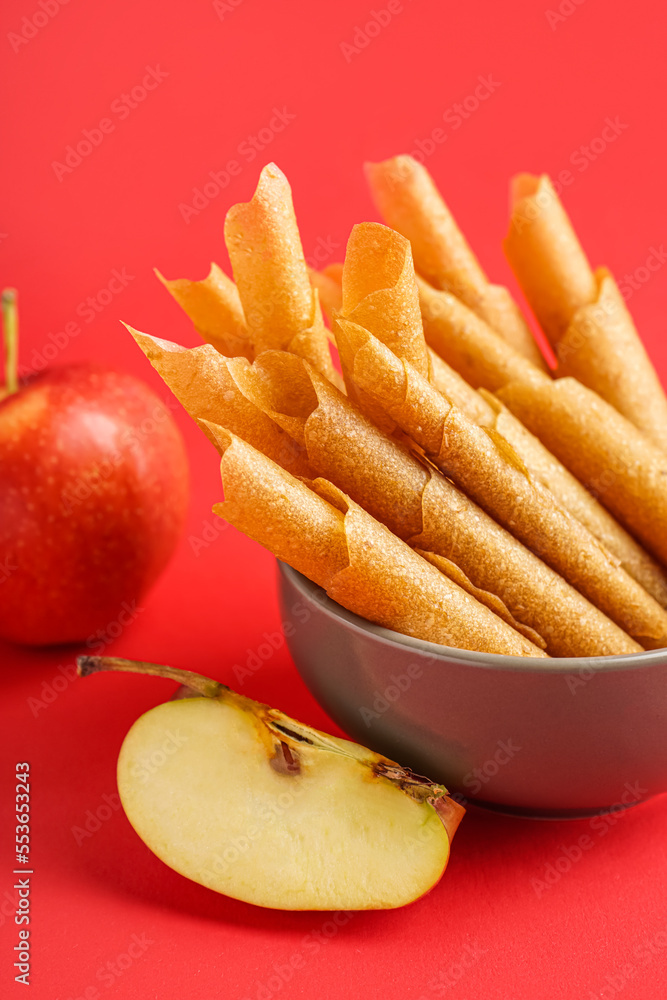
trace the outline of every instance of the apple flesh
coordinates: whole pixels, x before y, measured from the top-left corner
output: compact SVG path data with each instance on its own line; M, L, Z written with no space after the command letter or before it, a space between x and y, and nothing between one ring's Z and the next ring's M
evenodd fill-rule
M464 812L446 789L357 744L319 732L202 676L161 666L109 658L81 657L78 662L81 676L104 669L153 673L186 684L186 694L148 711L130 728L120 751L117 775L119 793L127 818L145 844L168 866L190 879L223 894L260 906L290 910L345 910L395 908L416 900L436 884L447 866L451 839Z
M0 401L0 637L21 643L48 644L88 640L100 649L137 615L137 603L165 566L182 531L187 505L187 462L181 435L165 406L144 383L129 375L86 363L47 371Z

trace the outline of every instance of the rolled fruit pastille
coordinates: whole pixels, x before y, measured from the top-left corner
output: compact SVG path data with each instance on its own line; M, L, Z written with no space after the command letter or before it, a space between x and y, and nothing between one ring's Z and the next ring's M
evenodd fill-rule
M548 177L523 174L513 179L512 190L513 207L508 236L504 242L505 252L528 300L558 358L557 377L574 376L612 405L662 448L667 450L667 399L614 279L607 269L600 268L593 272L567 215Z
M223 448L225 433L228 439L220 465L226 501L213 507L214 512L261 544L324 589L333 600L366 619L403 634L457 648L521 656L544 657L545 653L473 598L323 478L314 482L312 489L233 434L217 428L219 447Z
M141 333L127 326L135 341L176 397L193 419L225 424L232 432L242 434L247 441L296 476L312 477L314 473L309 465L303 448L245 396L237 384L235 375L248 361L243 358L226 358L219 354L212 345L207 344L191 349Z
M426 350L430 364L432 384L455 404L477 422L484 423L494 419L492 409L476 391L426 343ZM319 289L323 309L332 326L335 321L335 314L340 312L342 304L342 284L343 264L329 265L328 273L310 270L311 284ZM382 316L380 313L371 331L385 343ZM402 356L402 346L400 341L395 341L395 354ZM423 340L423 328L420 318L418 324Z
M573 378L561 378L546 386L540 382L512 382L496 394L609 509L662 563L667 563L667 455L612 406Z
M662 607L667 607L667 574L573 475L500 401L482 390L478 392L442 358L460 368L472 384L492 388L504 385L508 379L534 380L546 387L553 386L553 382L503 340L453 295L433 290L423 279L417 279L423 318L407 340L413 342L425 333L438 354L429 346L432 384L451 402L479 425L494 430L506 438L523 461L532 477L552 492L558 502L584 525L620 562L623 568L653 596ZM382 343L395 343L397 357L404 357L401 339L392 338L382 311L366 311L366 326ZM364 257L356 254L348 264L347 276L354 275L353 262L363 271ZM377 421L377 408L372 409L372 401L367 411ZM389 431L393 426L380 418L381 425ZM393 294L390 287L383 292L385 300ZM344 353L341 358L344 368L347 361Z
M377 223L362 223L354 226L348 240L342 275L342 298L340 312L335 315L332 327L335 333L337 315L344 317L369 328L394 351L405 357L428 379L431 375L430 361L422 329L418 293L409 241L395 231ZM395 426L382 408L374 405L370 399L365 398L362 407L382 429L391 432ZM358 403L358 389L347 375L348 364L339 347L339 355L348 396Z
M251 360L255 358L236 285L214 262L207 277L199 281L184 279L166 280L156 268L155 274L192 321L195 328L203 339L214 346L218 352L227 357L243 356Z
M306 362L284 352L266 352L251 366L246 365L237 382L252 400L300 442L315 473L332 482L369 513L508 622L534 628L544 640L551 656L592 656L637 652L641 647L439 473L423 465L399 443L386 436ZM526 636L539 643L532 633Z
M286 178L276 165L272 163L263 168L256 191L249 202L236 204L228 211L225 223L225 239L251 340L257 355L267 349L286 349L304 357L329 379L336 382L338 377L333 366L317 293L310 284L292 201L291 189Z
M367 331L345 320L339 320L338 334L346 339L345 351L354 353L354 379L377 403L381 402L400 428L422 448L427 456L469 496L645 648L667 645L667 613L642 587L625 572L584 526L559 506L546 488L531 479L524 465L504 439L476 425L452 405L405 361L401 361Z
M547 371L546 363L518 307L505 287L490 284L465 238L453 218L427 170L411 156L400 156L378 163L367 163L364 168L375 204L388 225L397 230L411 241L416 270L435 287L450 291L490 324L499 334L538 366Z
M440 292L418 278L424 332L428 344L474 388L494 392L531 433L560 461L555 467L543 450L538 453L516 424L499 417L495 428L508 439L535 478L552 491L559 503L580 520L623 566L663 607L667 607L667 574L604 508L611 510L634 534L642 535L647 548L652 549L651 538L655 530L665 534L665 500L659 484L663 460L649 444L622 422L648 466L645 483L640 470L626 476L621 469L632 470L631 452L622 438L615 439L595 415L602 400L588 389L577 390L577 408L567 405L563 380L548 379L451 294ZM612 485L601 471L611 463L619 470ZM581 482L562 476L563 466ZM655 514L644 508L648 501L655 509ZM451 401L468 413L459 399ZM599 502L580 483L592 490ZM608 418L617 426L613 412ZM493 405L492 397L484 396Z

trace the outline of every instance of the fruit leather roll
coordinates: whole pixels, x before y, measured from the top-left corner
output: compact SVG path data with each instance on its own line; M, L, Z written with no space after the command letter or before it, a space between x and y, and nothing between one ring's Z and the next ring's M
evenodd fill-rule
M427 343L493 406L493 398L482 390L491 390L503 399L520 423L498 413L495 423L490 424L488 415L480 421L466 405L463 393L449 400L480 423L492 426L510 442L534 478L550 489L560 504L581 521L635 579L663 606L667 606L667 574L608 512L607 507L637 535L632 523L641 513L634 510L632 482L621 483L622 473L615 475L616 488L621 488L623 495L620 505L597 473L594 477L588 474L589 467L601 468L610 453L619 471L623 468L626 448L622 441L615 442L608 433L600 440L590 430L600 424L595 415L598 397L589 390L579 394L579 410L577 414L570 413L567 446L558 438L564 392L556 388L560 383L549 378L506 343L487 325L453 296L434 289L418 278L424 331ZM594 496L580 484L589 485L595 477ZM536 447L535 438L541 441L543 447ZM527 402L533 398L535 412Z
M354 226L348 241L342 275L342 300L339 315L372 329L376 336L402 357L407 358L427 379L431 373L429 356L422 328L418 295L409 240L389 228L375 223L362 223ZM367 397L363 402L363 409L372 416L375 422L389 433L394 426L382 408L374 405ZM347 392L351 399L358 402L358 389L347 375L347 359L338 350ZM335 334L336 320L334 316L333 329Z
M521 656L544 657L545 653L434 567L327 481L319 479L310 487L294 477L244 441L224 429L217 428L218 444L223 451L221 466L225 502L214 506L213 511L323 588L334 601L366 619L403 634L448 646L478 651Z
M506 441L497 434L479 427L452 405L406 362L400 360L365 329L340 319L339 333L347 342L344 349L355 354L353 378L376 402L382 404L401 429L421 447L428 458L484 509L646 649L667 645L667 613L613 558L581 523L560 507L547 489L531 478L524 464Z
M338 376L333 367L317 293L311 286L293 207L291 190L287 179L275 164L269 164L262 170L257 188L250 202L234 205L227 214L225 222L225 239L251 340L257 354L266 349L286 349L306 358L327 377L336 381Z
M519 418L658 559L667 563L667 455L613 407L573 378L562 378L546 384L541 381L512 382L496 394Z
M403 445L385 435L353 406L350 401L307 363L285 352L265 352L252 366L246 365L238 383L250 398L304 447L307 459L318 475L332 482L391 531L430 558L432 554L439 569L515 627L535 630L524 634L556 656L593 656L637 651L639 647L629 636L438 472L417 460Z
M613 278L604 267L593 273L568 217L549 179L523 174L513 180L513 209L509 232L504 244L506 254L530 304L554 350L558 361L557 375L575 377L610 403L662 448L667 447L667 399Z
M244 358L227 358L218 353L212 345L207 344L191 349L147 335L128 327L135 341L178 400L194 419L222 423L297 476L312 476L313 472L308 464L303 448L246 397L239 388L235 379L235 372L248 363Z
M366 175L376 206L387 223L410 240L417 271L435 287L453 293L490 324L509 343L540 367L546 367L541 353L520 311L506 288L489 283L475 256L453 218L427 170L410 156L400 156L380 163L366 163Z
M426 344L426 350L431 371L430 380L437 389L442 392L473 419L480 423L493 418L493 412L475 389L460 375ZM320 296L325 313L333 326L335 322L335 314L341 312L343 265L330 265L329 272L334 267L333 278L329 273L310 271L311 283L320 290ZM383 336L382 314L375 313L372 319L367 311L363 325L391 347L390 343ZM394 338L394 353L400 357L404 357L402 341ZM420 337L424 339L423 326L420 313L414 320L416 329L420 331ZM359 267L365 270L362 259ZM400 238L399 234L393 235Z
M156 270L157 276L191 320L202 339L211 344L222 354L229 357L242 356L252 360L254 354L237 289L234 282L213 262L208 276L199 282L186 279L167 280Z

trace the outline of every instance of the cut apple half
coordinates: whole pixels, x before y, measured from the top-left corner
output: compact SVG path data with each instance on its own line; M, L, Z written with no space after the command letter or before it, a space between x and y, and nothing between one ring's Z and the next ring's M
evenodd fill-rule
M142 840L164 863L186 877L225 895L261 906L291 910L356 910L400 907L417 899L437 884L446 867L452 837L465 811L446 789L357 744L322 733L200 675L163 666L112 658L80 657L78 664L81 677L105 669L155 674L184 684L178 697L151 710L138 719L125 738L118 761L118 788L126 816Z

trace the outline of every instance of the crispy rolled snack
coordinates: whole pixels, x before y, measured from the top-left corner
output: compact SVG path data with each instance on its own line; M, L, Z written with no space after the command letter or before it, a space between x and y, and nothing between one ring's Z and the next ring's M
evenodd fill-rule
M213 507L215 512L325 589L333 600L362 617L403 634L457 648L522 656L545 657L540 650L458 586L328 482L319 479L310 488L230 432L220 465L226 501ZM225 431L218 428L219 447L223 448Z
M430 364L432 384L450 398L453 403L478 422L483 423L485 419L493 418L490 408L473 388L430 347L425 345ZM334 264L329 266L328 273L311 270L310 277L312 285L319 290L321 303L328 320L332 322L334 313L339 313L342 305L342 283L343 265ZM400 342L396 346L395 353L400 356Z
M667 607L667 574L568 469L568 454L564 453L565 462L559 462L543 444L489 395L485 400L472 388L501 390L507 383L528 384L534 382L543 389L539 406L548 405L553 380L545 376L502 339L453 295L435 290L423 280L418 279L424 330L430 351L434 385L457 407L482 426L493 428L507 439L526 465L532 477L547 487L562 506L579 520L620 562L623 568L649 592L663 607ZM604 500L604 491L597 487L596 494ZM582 414L582 429L586 425L585 410ZM554 428L558 421L554 416Z
M650 591L663 606L667 604L667 580L663 572L590 494L516 418L491 397L486 401L452 368L431 350L431 383L452 403L478 424L495 430L509 440L534 478L551 490L561 505L580 520L604 544L612 543L611 550L635 579L650 584ZM426 376L423 329L414 298L414 284L407 279L411 266L401 237L384 227L366 223L355 228L350 239L343 276L343 287L354 310L341 309L340 315L369 330L397 356L411 363ZM446 323L436 322L433 342L444 352L449 351L457 361L480 358L491 364L498 353L503 378L512 377L517 370L527 377L537 372L533 366L499 339L498 335L454 297L445 292L429 296L430 287L422 282L429 309L436 312L442 302ZM390 288L383 288L382 297L373 309L373 282L387 286L400 270L407 295L395 294L396 280ZM380 426L387 426L369 400L363 400L363 407ZM354 382L350 376L348 392L354 393ZM364 303L364 310L356 305L360 301Z
M660 381L641 341L614 279L606 269L600 268L595 273L597 292L595 300L589 305L583 306L574 313L571 322L556 348L558 377L574 376L612 405L663 450L667 450L667 400Z
M335 335L338 316L349 319L369 329L396 354L407 359L427 378L431 375L430 362L422 327L418 293L409 241L393 230L375 223L364 223L354 226L347 245L342 278L342 300L340 312L334 318L332 326ZM358 388L348 374L349 361L337 342L347 394L362 407L382 429L391 432L394 426L382 407L374 406L370 399L358 400Z
M252 360L254 355L239 296L235 285L215 263L211 263L210 272L205 279L198 281L183 279L166 280L156 268L155 274L189 317L202 339L211 344L223 355L229 357L243 356Z
M339 320L340 334L347 340L346 351L354 353L354 380L378 403L382 404L401 429L423 449L428 458L469 496L645 648L667 645L667 613L618 563L579 522L557 504L550 492L539 483L532 481L523 463L504 439L477 426L451 404L406 362L398 359L371 334L347 320Z
M311 287L293 207L290 186L285 176L275 164L269 164L262 170L257 188L250 202L237 204L230 209L225 220L225 239L251 339L257 354L266 349L286 349L306 358L329 379L336 380L317 294Z
M538 481L550 491L561 506L580 521L591 533L619 562L622 567L654 597L663 608L667 608L667 573L593 495L515 415L510 412L497 397L481 389L481 394L496 414L493 420L477 421L483 426L491 427L512 446L526 466L532 479ZM452 396L451 401L458 405Z
M365 164L366 175L376 206L388 225L397 230L410 240L417 271L436 288L450 291L490 324L505 339L537 365L546 368L543 357L519 309L506 288L490 284L479 263L448 209L427 170L410 156L399 156L380 163Z
M558 362L557 375L575 377L611 404L661 447L667 450L667 399L612 275L604 267L593 272L561 203L548 178L521 174L513 183L514 205L505 252L530 304L555 351Z
M568 217L548 177L538 177L522 173L513 179L511 190L512 212L509 231L503 245L508 260L549 342L555 347L567 328L576 310L594 301L597 291L594 276Z
M313 476L302 447L244 395L237 383L236 375L249 363L243 358L230 359L223 357L209 344L191 349L141 333L128 326L127 328L142 351L192 418L218 424L223 423L234 432L242 433L247 441L297 476Z
M424 334L428 345L466 380L474 388L483 388L493 391L511 381L534 377L550 381L549 377L505 341L486 323L452 294L434 289L430 284L419 278L418 283Z
M511 382L496 394L519 418L658 559L667 563L667 456L613 407L575 379L563 378L546 385L541 382Z
M388 227L375 223L362 223L354 226L348 241L342 276L342 293L341 316L369 329L396 354L406 359L425 377L429 377L429 360L423 333L418 293L410 244L406 238Z
M386 436L307 363L284 352L266 352L251 366L245 366L240 383L246 395L304 446L310 466L321 476L334 483L368 512L413 547L437 557L430 561L503 618L553 655L566 656L603 655L636 651L638 646L624 632L440 474L420 463L404 446Z
M596 428L596 394L587 391L580 398L576 422L572 413L567 445L557 438L564 394L551 390L557 383L540 372L452 295L435 290L418 278L425 336L429 345L471 385L480 390L492 390L502 397L509 408L561 462L554 466L544 448L536 450L534 440L522 433L520 426L499 417L490 425L488 417L477 422L492 426L508 439L535 478L552 491L560 504L583 523L592 533L621 563L624 569L646 589L663 607L667 607L667 574L605 509L609 509L637 535L630 520L638 516L629 498L633 495L633 486L628 484L629 497L619 506L611 491L594 486L595 498L572 477L588 485L583 469L604 466L608 450L619 468L625 460L626 449L622 440L614 441L608 434L603 441L587 431L588 421ZM475 420L472 410L466 409L462 395L450 400ZM513 386L513 397L503 396L504 387ZM535 399L534 406L543 412L531 412L528 399Z

